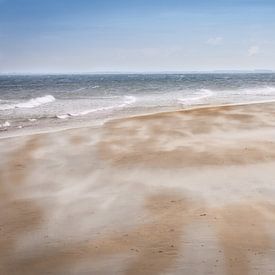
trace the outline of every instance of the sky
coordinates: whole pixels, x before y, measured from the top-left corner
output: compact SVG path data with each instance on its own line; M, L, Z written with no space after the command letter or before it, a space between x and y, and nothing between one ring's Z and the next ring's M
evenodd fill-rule
M0 73L57 73L92 72L142 72L187 71L275 69L275 0L269 0L91 0L0 0Z

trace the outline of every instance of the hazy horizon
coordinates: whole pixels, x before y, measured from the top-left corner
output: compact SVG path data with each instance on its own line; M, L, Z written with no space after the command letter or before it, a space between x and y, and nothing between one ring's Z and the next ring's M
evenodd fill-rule
M255 69L257 70L220 70L198 71L97 71L77 72L0 72L0 76L17 75L23 75L21 76L28 75L106 75L111 74L109 75L115 74L119 75L136 74L142 74L146 75L155 74L274 74L275 70L259 70Z

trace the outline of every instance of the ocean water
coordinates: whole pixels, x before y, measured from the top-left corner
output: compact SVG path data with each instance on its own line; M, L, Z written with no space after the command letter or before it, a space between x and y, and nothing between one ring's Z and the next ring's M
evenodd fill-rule
M66 128L100 124L109 119L133 115L162 111L184 109L199 105L210 105L258 102L275 100L275 74L157 74L147 75L143 74L115 75L76 75L10 76L4 75L0 76L0 135L4 133L19 133L29 130L46 130L60 128Z

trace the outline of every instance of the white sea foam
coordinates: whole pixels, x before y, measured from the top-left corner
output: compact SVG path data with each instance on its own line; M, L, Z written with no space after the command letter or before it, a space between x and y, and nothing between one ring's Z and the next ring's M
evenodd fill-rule
M257 95L264 96L275 95L275 87L269 86L265 86L267 87L263 87L259 88L260 87L254 88L249 88L237 90L229 91L232 93L230 94L247 95Z
M6 128L11 126L10 122L8 121L4 122L6 123L0 124L0 128Z
M79 88L75 90L71 91L72 92L79 92L88 88L84 87L81 87L83 88Z
M44 104L50 103L56 100L55 99L52 95L48 95L41 97L33 98L28 101L20 103L12 104L4 104L0 106L0 110L7 110L19 108L34 108Z
M247 88L230 90L224 89L226 90L219 90L215 91L208 89L200 89L198 93L194 93L196 94L192 97L180 98L177 100L182 104L187 105L191 105L197 102L202 102L206 99L210 97L217 96L216 99L221 98L226 99L226 101L231 101L237 103L237 102L241 102L249 100L248 102L255 102L263 100L264 98L271 97L275 96L275 87L269 86L264 86L266 87Z
M12 109L16 108L12 106L14 105L6 104L1 104L0 107L0 111L8 110Z
M94 89L101 87L97 85L98 86L94 86L88 87L90 86L86 87L82 87L68 92L72 93L81 92L81 91L89 89L89 88Z
M53 102L56 99L51 95L46 95L46 96L34 98L26 102L17 104L16 103L15 108L32 108L37 107L44 104Z
M194 102L200 101L204 99L208 98L214 95L214 92L212 90L206 89L201 89L199 93L195 96L194 97L180 98L178 100L180 103L188 105L193 103Z
M68 114L64 114L66 115L56 115L57 118L62 119L66 119L70 117L70 115Z
M66 119L70 117L75 117L88 115L89 114L98 112L111 110L116 109L120 109L132 104L136 102L136 97L132 96L124 96L124 99L122 103L121 104L108 106L91 109L86 110L76 113L70 113L58 115L56 115L57 118L62 119Z

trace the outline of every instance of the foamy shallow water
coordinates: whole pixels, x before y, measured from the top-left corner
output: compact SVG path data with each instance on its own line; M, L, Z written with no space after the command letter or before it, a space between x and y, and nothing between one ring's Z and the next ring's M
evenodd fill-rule
M256 102L261 101L270 101L275 99L275 74L186 74L134 75L78 75L32 76L0 76L0 136L14 131L19 133L30 130L53 129L92 125L96 125L113 118L162 111L188 108L198 105L209 105Z

